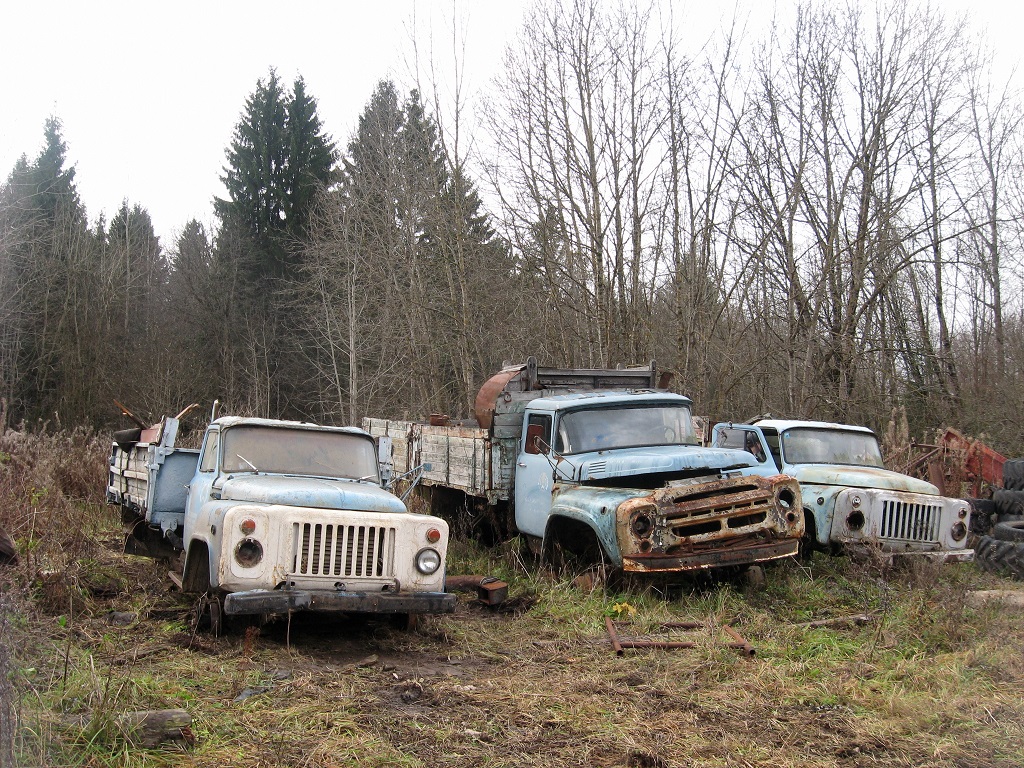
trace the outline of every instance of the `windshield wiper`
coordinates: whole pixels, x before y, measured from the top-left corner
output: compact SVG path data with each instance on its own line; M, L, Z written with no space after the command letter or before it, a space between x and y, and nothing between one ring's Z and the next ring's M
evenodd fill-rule
M237 459L238 458L250 467L254 472L258 473L259 471L257 467L250 461L240 454L236 454Z

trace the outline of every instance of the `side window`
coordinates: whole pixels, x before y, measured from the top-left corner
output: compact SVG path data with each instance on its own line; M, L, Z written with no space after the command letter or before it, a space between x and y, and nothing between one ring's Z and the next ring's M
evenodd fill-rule
M216 469L219 438L219 430L212 430L207 433L203 446L201 462L199 468L201 472L211 472Z
M773 429L763 428L762 431L769 448L771 454L778 469L781 471L783 466L778 432Z
M528 417L524 450L527 454L536 454L547 453L550 448L552 417L544 414L533 414Z

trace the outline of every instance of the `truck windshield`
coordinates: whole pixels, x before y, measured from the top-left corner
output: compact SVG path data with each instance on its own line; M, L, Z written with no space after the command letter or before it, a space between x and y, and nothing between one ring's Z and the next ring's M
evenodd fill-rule
M223 430L222 437L223 452L222 467L223 472L260 472L354 479L367 478L378 481L378 470L373 442L362 436L340 432L257 426L238 426Z
M883 468L884 466L877 439L874 434L851 431L796 428L788 430L782 434L782 452L786 463L797 464L819 463L848 465Z
M580 410L567 412L560 418L555 444L555 451L567 454L643 446L676 445L697 445L688 406L682 405L665 405L661 406L637 406Z

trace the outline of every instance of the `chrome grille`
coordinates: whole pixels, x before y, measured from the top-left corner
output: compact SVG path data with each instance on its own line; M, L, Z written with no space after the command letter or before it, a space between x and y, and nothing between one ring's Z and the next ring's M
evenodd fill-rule
M293 535L294 549L292 561L293 575L333 577L371 577L392 578L394 574L394 556L396 529L376 526L335 525L319 523L294 523Z
M941 506L916 503L909 503L897 500L882 500L882 514L880 534L882 538L886 538L922 542L938 541L938 535L941 512Z

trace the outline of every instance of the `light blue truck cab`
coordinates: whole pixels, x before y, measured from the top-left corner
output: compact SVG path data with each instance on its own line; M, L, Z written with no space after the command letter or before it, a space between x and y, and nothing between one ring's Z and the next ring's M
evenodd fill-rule
M762 419L750 425L719 423L712 429L711 445L753 453L768 470L782 471L800 482L808 544L817 549L870 548L887 555L921 555L944 561L970 560L974 551L966 547L970 509L966 501L941 496L937 487L928 482L885 469L876 433L865 427L813 421Z
M525 409L523 434L515 475L515 525L520 533L549 548L554 544L571 551L599 544L602 555L614 565L633 572L687 571L764 562L796 554L802 526L796 482L756 462L753 456L701 446L692 426L690 399L670 392L635 391L564 394L532 400Z
M360 429L254 418L222 417L209 424L200 450L174 449L165 436L177 431L177 423L153 444L113 447L108 502L133 505L138 527L149 531L149 541L161 535L185 551L180 585L184 591L222 598L226 614L278 614L299 610L400 614L439 613L454 611L455 596L444 592L448 524L439 518L408 512L403 501L382 487L374 440ZM174 499L157 507L139 499Z
M475 420L455 422L438 416L429 423L365 418L362 425L385 446L398 472L429 463L420 487L434 514L447 516L484 540L497 541L519 532L533 552L559 561L565 557L580 565L602 564L632 572L685 572L754 564L796 554L804 525L797 482L741 452L703 447L694 429L689 398L666 391L666 377L659 378L654 366L607 369L540 368L532 357L524 364L509 364L482 385L475 402Z

